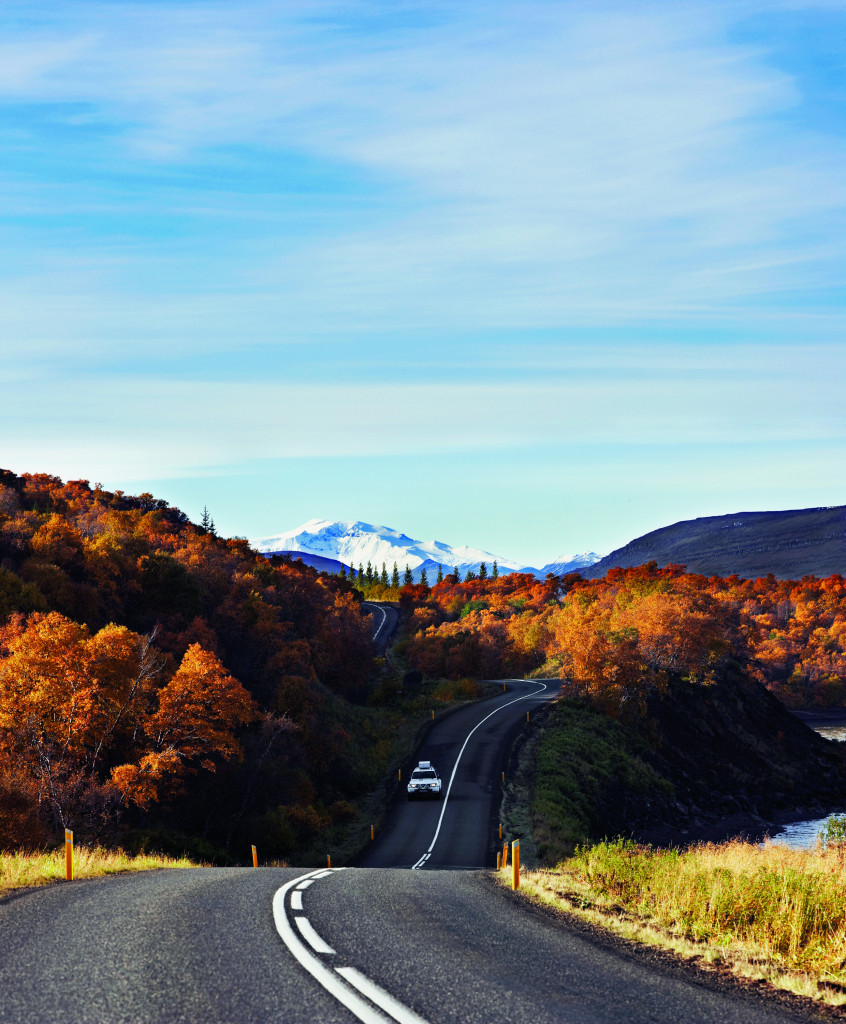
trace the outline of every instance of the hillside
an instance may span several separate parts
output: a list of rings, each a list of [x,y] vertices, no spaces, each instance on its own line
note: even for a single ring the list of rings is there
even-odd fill
[[[690,572],[722,576],[761,577],[771,573],[780,579],[800,579],[808,574],[823,578],[833,574],[846,574],[846,506],[797,510],[738,513],[684,521],[651,532],[612,552],[591,567],[579,571],[587,578],[601,578],[612,567],[626,568],[654,561],[661,567],[671,564],[685,565]]]

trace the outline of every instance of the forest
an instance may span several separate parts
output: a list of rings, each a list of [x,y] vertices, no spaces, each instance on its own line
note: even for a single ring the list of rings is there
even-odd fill
[[[436,587],[405,587],[400,593],[410,618],[405,653],[411,665],[428,676],[493,678],[531,674],[561,677],[576,691],[591,695],[611,710],[641,698],[673,676],[706,683],[728,659],[741,662],[788,706],[841,705],[846,701],[846,583],[841,575],[785,581],[774,578],[704,577],[673,564],[660,569],[654,561],[639,567],[610,570],[603,579],[585,580],[575,573],[540,581],[531,575],[513,574],[493,578],[460,580],[450,573]]]
[[[672,678],[708,684],[728,661],[740,662],[789,705],[842,705],[846,696],[846,589],[842,576],[792,581],[697,576],[678,566],[614,569],[601,579],[498,573],[496,565],[461,579],[455,570],[415,584],[397,566],[333,575],[252,551],[246,540],[219,538],[209,515],[195,525],[179,510],[148,494],[132,496],[84,481],[0,470],[0,848],[49,846],[69,825],[81,840],[238,862],[253,842],[269,857],[284,858],[356,821],[361,795],[378,789],[392,772],[398,733],[413,723],[414,693],[402,690],[402,677],[433,680],[426,700],[449,700],[476,694],[473,680],[528,675],[555,676],[613,716],[640,708]],[[363,598],[396,601],[402,613],[403,629],[387,667],[374,660]]]
[[[212,524],[194,526],[183,513],[148,494],[131,496],[80,480],[64,483],[54,476],[0,473],[0,848],[42,845],[71,823],[81,841],[168,846],[213,856],[259,841],[267,853],[281,856],[354,814],[348,795],[373,782],[378,762],[364,766],[350,722],[373,669],[369,619],[360,609],[361,595],[346,581],[319,574],[301,564],[272,563],[251,550],[245,540],[219,538]]]

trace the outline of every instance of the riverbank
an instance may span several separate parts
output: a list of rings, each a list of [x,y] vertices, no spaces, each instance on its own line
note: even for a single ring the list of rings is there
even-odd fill
[[[736,842],[719,845],[701,845],[682,850],[660,850],[619,840],[582,849],[554,869],[529,870],[521,878],[521,893],[526,897],[598,926],[623,938],[661,948],[707,971],[729,971],[740,980],[765,983],[834,1007],[846,1006],[846,863],[842,847],[814,852]],[[499,881],[506,885],[506,873],[498,874]]]

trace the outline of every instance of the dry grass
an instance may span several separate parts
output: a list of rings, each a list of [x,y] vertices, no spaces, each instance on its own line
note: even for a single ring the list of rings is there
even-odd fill
[[[775,986],[834,1005],[846,1005],[846,864],[842,845],[811,851],[794,850],[778,845],[759,846],[737,841],[716,845],[707,843],[684,850],[658,850],[618,840],[580,849],[554,870],[527,871],[520,886],[531,897],[576,914],[625,937],[665,948],[705,966],[728,968],[741,977],[765,980]]]
[[[106,850],[98,847],[90,848],[76,847],[74,851],[74,878],[79,879],[97,877],[115,873],[143,871],[164,868],[189,868],[201,866],[185,858],[176,859],[154,854],[129,855],[121,851]],[[63,849],[50,852],[0,852],[0,897],[14,889],[44,885],[65,880],[65,854]]]

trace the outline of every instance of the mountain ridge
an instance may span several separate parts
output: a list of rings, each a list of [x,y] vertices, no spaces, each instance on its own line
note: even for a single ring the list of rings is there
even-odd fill
[[[384,563],[390,571],[395,561],[402,572],[408,564],[415,582],[426,572],[428,577],[437,572],[439,564],[446,573],[456,569],[463,574],[469,571],[477,572],[483,562],[490,571],[495,561],[500,573],[524,572],[543,577],[548,572],[568,572],[598,560],[599,556],[591,552],[582,555],[564,556],[539,568],[532,567],[482,549],[466,545],[451,545],[435,540],[417,540],[389,527],[377,526],[361,521],[340,521],[313,519],[292,530],[251,540],[251,545],[264,555],[287,554],[294,558],[301,555],[325,559],[356,568],[369,562],[378,568]]]

